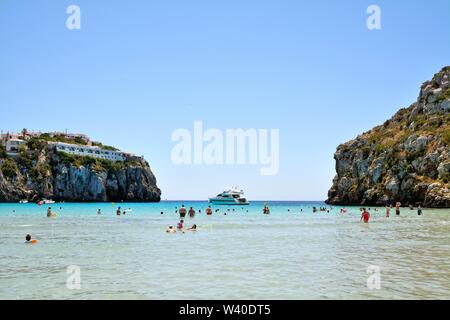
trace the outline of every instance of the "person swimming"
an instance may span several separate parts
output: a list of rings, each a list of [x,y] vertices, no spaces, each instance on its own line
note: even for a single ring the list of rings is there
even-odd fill
[[[31,235],[29,234],[27,234],[25,238],[26,240],[26,242],[24,243],[29,244],[35,244],[39,241],[38,240],[32,239]]]
[[[176,233],[176,232],[175,228],[171,225],[171,227],[170,225],[166,231],[166,233]]]
[[[197,226],[195,223],[191,228],[187,229],[189,231],[197,231]]]

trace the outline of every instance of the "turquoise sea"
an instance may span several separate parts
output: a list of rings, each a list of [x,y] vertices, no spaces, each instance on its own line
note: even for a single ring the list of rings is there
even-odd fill
[[[46,217],[47,206],[40,207],[35,204],[0,204],[0,299],[450,299],[450,209],[425,209],[422,216],[404,207],[399,218],[391,211],[391,218],[385,218],[384,208],[372,209],[370,225],[359,223],[359,208],[353,207],[345,214],[340,213],[340,207],[334,207],[328,212],[312,213],[312,206],[322,207],[327,205],[317,202],[269,202],[271,215],[262,215],[263,202],[254,202],[248,207],[232,207],[214,206],[221,211],[205,216],[206,202],[183,202],[203,212],[193,218],[185,218],[186,226],[199,225],[199,231],[171,234],[165,232],[168,225],[176,225],[178,218],[175,208],[181,205],[181,201],[169,201],[155,204],[129,203],[95,203],[89,204],[65,203],[49,205],[58,216],[55,220]],[[72,274],[67,272],[69,266],[78,266],[80,273],[80,289],[68,288],[67,280]],[[374,266],[379,269],[379,289],[371,289],[366,285]],[[124,216],[115,216],[117,206],[133,209]],[[38,244],[28,245],[24,243],[26,233],[39,240]],[[97,208],[102,209],[102,215],[97,215]]]

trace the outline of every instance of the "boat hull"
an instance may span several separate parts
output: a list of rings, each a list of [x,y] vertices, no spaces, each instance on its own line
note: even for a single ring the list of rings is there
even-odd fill
[[[220,199],[210,198],[209,201],[209,203],[216,205],[241,205],[241,206],[251,204],[248,202],[241,202],[233,200],[227,199]]]

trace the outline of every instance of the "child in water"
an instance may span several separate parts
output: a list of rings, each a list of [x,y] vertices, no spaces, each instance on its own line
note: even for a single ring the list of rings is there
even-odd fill
[[[26,242],[24,243],[29,244],[36,244],[38,241],[34,239],[33,240],[30,234],[27,234],[26,237]]]

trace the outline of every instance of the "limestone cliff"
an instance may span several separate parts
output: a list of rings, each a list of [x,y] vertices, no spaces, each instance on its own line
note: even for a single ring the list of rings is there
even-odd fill
[[[160,201],[161,192],[156,183],[156,179],[145,159],[135,157],[129,160],[115,162],[87,157],[74,156],[56,151],[55,147],[43,140],[37,139],[32,139],[26,143],[26,148],[22,148],[16,156],[7,156],[3,149],[0,155],[0,202],[15,202],[21,200],[36,201],[43,198],[52,199],[56,201],[87,202],[123,201],[142,202],[155,202]]]
[[[450,207],[450,192],[449,188],[450,176],[450,67],[445,67],[430,80],[422,85],[417,101],[407,108],[399,110],[394,116],[382,125],[360,135],[355,139],[338,146],[335,156],[337,174],[329,191],[327,203],[331,204],[354,205],[383,205],[399,201],[405,204],[415,205],[419,203],[428,207]]]

